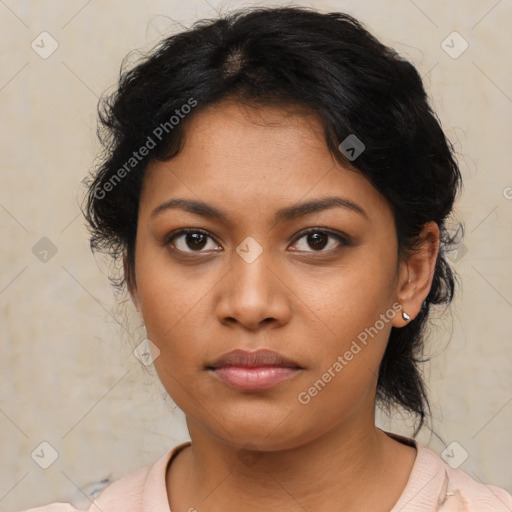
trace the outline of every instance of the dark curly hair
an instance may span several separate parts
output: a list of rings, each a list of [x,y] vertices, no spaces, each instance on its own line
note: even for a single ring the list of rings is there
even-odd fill
[[[134,258],[139,199],[146,169],[150,161],[165,161],[177,155],[183,145],[187,121],[204,107],[228,99],[260,106],[286,106],[316,114],[322,123],[328,148],[339,162],[363,174],[390,203],[394,215],[400,258],[405,257],[418,241],[418,235],[426,222],[435,221],[440,229],[440,247],[431,288],[418,316],[403,328],[393,328],[379,370],[376,400],[388,409],[396,404],[420,418],[415,434],[421,429],[430,407],[419,367],[423,354],[426,323],[431,305],[449,304],[453,297],[456,278],[445,257],[454,240],[449,234],[446,223],[462,182],[453,147],[444,134],[439,120],[431,108],[419,74],[414,66],[392,49],[382,44],[353,17],[339,12],[321,13],[312,9],[289,7],[247,9],[232,12],[215,19],[198,21],[189,29],[166,38],[129,70],[122,65],[117,91],[99,101],[99,134],[103,149],[100,164],[89,180],[84,213],[91,236],[91,250],[106,252],[117,262],[121,256],[124,265],[121,277],[109,279],[118,290],[135,283]],[[365,150],[353,161],[338,147],[351,134],[364,143]]]

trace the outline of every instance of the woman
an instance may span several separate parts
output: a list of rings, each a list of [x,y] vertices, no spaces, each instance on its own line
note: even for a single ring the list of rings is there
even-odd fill
[[[454,469],[414,439],[383,431],[375,426],[375,406],[399,406],[419,418],[417,432],[428,417],[428,400],[419,370],[426,324],[432,306],[451,303],[455,278],[444,256],[452,241],[444,226],[460,187],[461,176],[451,148],[429,104],[417,69],[380,43],[349,15],[296,8],[247,10],[198,25],[163,41],[149,57],[122,76],[117,92],[99,109],[106,155],[89,188],[85,213],[91,232],[91,246],[123,261],[123,276],[115,285],[127,288],[147,330],[148,347],[159,378],[172,399],[185,413],[191,441],[175,447],[154,463],[111,484],[91,504],[89,512],[269,511],[511,511],[512,498],[504,489],[479,483],[459,469]],[[77,510],[69,504],[53,504],[33,511]]]

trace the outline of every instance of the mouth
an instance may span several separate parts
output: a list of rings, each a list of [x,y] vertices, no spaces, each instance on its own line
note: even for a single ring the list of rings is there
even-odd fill
[[[240,350],[235,350],[223,355],[205,368],[214,376],[227,385],[240,391],[257,391],[271,388],[282,382],[291,378],[305,369],[293,361],[276,352],[264,349],[251,352]]]

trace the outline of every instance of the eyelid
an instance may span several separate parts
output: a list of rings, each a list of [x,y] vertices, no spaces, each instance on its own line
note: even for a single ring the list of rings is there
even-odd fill
[[[167,235],[165,235],[162,241],[165,246],[171,243],[173,239],[179,236],[190,233],[200,233],[213,240],[219,245],[214,236],[208,231],[201,228],[180,228],[175,230]],[[202,251],[196,251],[199,253]]]
[[[314,226],[316,227],[307,228],[299,232],[294,239],[293,242],[294,243],[306,235],[310,233],[314,233],[318,232],[327,234],[339,240],[345,245],[351,245],[352,243],[351,237],[345,234],[329,228],[320,226]],[[321,252],[323,251],[310,251],[313,252]],[[325,252],[329,251],[324,251]]]
[[[320,226],[315,226],[313,227],[305,228],[296,234],[291,243],[292,245],[302,238],[310,233],[324,233],[338,240],[342,246],[348,246],[353,245],[353,241],[351,237],[345,234],[329,228]],[[200,233],[213,240],[218,245],[219,245],[214,236],[208,231],[201,228],[180,228],[165,236],[163,240],[164,245],[168,245],[171,244],[173,239],[188,233]],[[325,251],[296,251],[299,252],[304,252],[314,254],[326,254],[336,250],[336,248]],[[188,254],[195,254],[199,255],[206,251],[193,251],[187,252],[176,249],[178,252]]]

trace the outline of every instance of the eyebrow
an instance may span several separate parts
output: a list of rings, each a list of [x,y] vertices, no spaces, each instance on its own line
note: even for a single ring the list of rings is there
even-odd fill
[[[329,197],[321,198],[308,201],[279,209],[275,215],[276,222],[287,221],[306,215],[337,207],[341,207],[357,213],[369,220],[367,213],[361,206],[346,198],[330,196]],[[226,212],[204,202],[196,200],[176,198],[167,201],[159,205],[151,212],[150,217],[152,218],[167,210],[172,209],[179,208],[196,215],[202,216],[214,219],[225,223],[229,223],[229,216]]]

